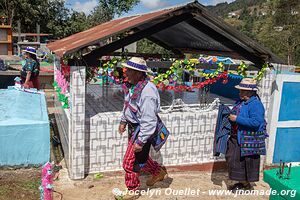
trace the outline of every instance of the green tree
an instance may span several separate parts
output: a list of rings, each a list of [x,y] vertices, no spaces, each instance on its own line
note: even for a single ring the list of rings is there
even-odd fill
[[[171,54],[171,52],[156,44],[147,39],[143,39],[137,42],[137,51],[138,53],[142,53],[159,54],[166,55],[166,56]]]
[[[226,19],[227,22],[235,26],[245,34],[262,44],[268,48],[277,55],[286,61],[286,63],[300,65],[300,1],[298,0],[237,0],[229,4],[225,3],[216,5],[217,6],[208,8],[226,18],[229,12],[235,11],[236,12],[240,12],[240,19]]]
[[[93,26],[106,22],[113,19],[115,16],[119,16],[124,13],[126,13],[131,10],[133,6],[134,6],[141,1],[139,0],[99,0],[98,4],[90,16],[91,24]]]
[[[60,39],[72,34],[69,30],[68,32],[69,26],[70,25],[68,22],[70,19],[70,13],[71,11],[67,8],[65,7],[64,0],[48,0],[49,2],[49,6],[47,10],[47,21],[45,21],[46,27],[40,29],[49,33],[53,34],[53,38]]]
[[[19,1],[13,0],[0,0],[0,5],[1,11],[0,9],[0,14],[6,16],[8,20],[8,24],[11,25],[12,25],[12,22],[15,15],[16,10],[15,8],[18,2]]]
[[[49,33],[53,35],[53,37],[58,39],[87,29],[88,28],[110,20],[117,16],[127,12],[140,1],[138,0],[99,0],[99,3],[91,14],[87,17],[84,13],[80,13],[69,9],[65,6],[65,0],[19,0],[0,0],[0,14],[8,17],[8,21],[16,31],[17,21],[21,21],[21,32],[36,32],[36,24],[40,24],[40,32]]]
[[[288,64],[295,64],[295,61],[299,59],[298,58],[297,52],[297,48],[300,44],[300,19],[299,15],[300,11],[300,4],[299,0],[276,0],[275,3],[275,13],[273,19],[273,26],[276,27],[282,27],[282,31],[280,31],[280,35],[277,38],[277,40],[281,46],[281,48],[284,48],[285,52],[285,57],[287,61]]]
[[[0,0],[0,5],[3,10],[5,15],[8,19],[9,24],[14,26],[16,21],[19,20],[23,23],[21,24],[26,24],[28,28],[32,28],[32,22],[35,21],[39,22],[45,15],[45,12],[44,12],[39,8],[44,7],[48,8],[47,7],[47,1],[38,0],[31,2],[24,0]],[[36,27],[35,23],[33,27]],[[25,26],[22,28],[26,28]]]
[[[88,16],[84,15],[86,14],[82,12],[78,12],[74,11],[71,15],[67,21],[67,25],[66,34],[69,35],[86,30],[90,25],[89,21],[88,20]]]
[[[21,32],[36,32],[36,24],[40,24],[40,31],[42,32],[51,33],[55,36],[64,36],[65,34],[63,33],[66,22],[69,18],[70,10],[66,8],[64,4],[65,0],[37,0],[33,1],[25,0],[0,0],[0,5],[3,10],[4,14],[8,17],[9,24],[11,24],[16,31],[17,23],[19,20],[21,24]]]

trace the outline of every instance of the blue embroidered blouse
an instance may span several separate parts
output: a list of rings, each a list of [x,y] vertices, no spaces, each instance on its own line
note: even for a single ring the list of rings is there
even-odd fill
[[[258,98],[257,96],[253,96],[247,101],[242,103],[239,114],[237,116],[236,122],[238,125],[238,133],[237,131],[238,141],[240,145],[241,137],[241,132],[244,131],[256,132],[265,131],[265,118],[264,120],[265,115],[265,111],[264,107],[262,103]],[[240,103],[239,101],[237,104]]]

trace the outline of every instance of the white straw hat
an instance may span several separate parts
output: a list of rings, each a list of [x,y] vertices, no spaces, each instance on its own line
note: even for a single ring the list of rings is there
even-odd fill
[[[22,51],[24,52],[31,53],[29,54],[38,55],[36,53],[36,49],[33,47],[26,47],[26,49]]]
[[[239,85],[237,85],[234,87],[240,90],[258,91],[257,84],[256,80],[255,80],[251,78],[243,78],[241,82],[240,81]]]
[[[123,65],[124,67],[139,71],[145,72],[149,71],[147,69],[146,61],[144,59],[136,57],[133,57],[125,63],[122,63],[122,67]]]

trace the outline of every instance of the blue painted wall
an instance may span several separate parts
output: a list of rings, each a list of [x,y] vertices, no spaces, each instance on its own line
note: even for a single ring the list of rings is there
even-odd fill
[[[281,159],[284,162],[300,162],[300,128],[278,128],[277,130],[275,144],[273,160],[273,163],[279,163]]]
[[[300,83],[298,82],[284,82],[282,92],[281,102],[279,116],[279,121],[298,120],[300,120]]]
[[[0,166],[7,165],[13,166],[16,165],[41,165],[48,161],[50,157],[50,130],[48,117],[45,96],[42,94],[33,94],[12,90],[0,90],[0,156]]]
[[[235,85],[238,85],[241,81],[243,78],[242,76],[230,74],[229,76],[228,74],[228,82],[227,84],[223,84],[222,81],[224,79],[222,79],[211,85],[211,87],[210,91],[215,94],[228,98],[236,100],[240,99],[239,98],[239,90],[235,88]],[[204,70],[205,73],[210,73],[215,72],[212,70]]]

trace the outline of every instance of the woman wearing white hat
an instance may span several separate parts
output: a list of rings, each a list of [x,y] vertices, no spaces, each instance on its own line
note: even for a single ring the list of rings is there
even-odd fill
[[[160,99],[158,91],[154,84],[146,80],[146,74],[147,70],[146,61],[140,58],[133,57],[128,61],[122,64],[126,69],[125,73],[128,81],[123,87],[125,94],[125,100],[123,113],[119,127],[120,134],[125,132],[126,127],[128,127],[128,146],[123,161],[123,167],[125,171],[125,182],[128,192],[121,197],[125,200],[134,199],[139,197],[138,191],[140,186],[139,175],[141,170],[148,172],[152,175],[146,182],[147,186],[152,186],[157,182],[163,180],[167,174],[166,169],[158,164],[158,163],[152,160],[149,154],[151,144],[150,140],[156,129],[158,121],[157,114],[160,108]],[[120,198],[117,194],[115,197]]]
[[[31,47],[27,47],[23,52],[25,53],[25,61],[21,71],[21,77],[23,84],[24,87],[27,88],[35,88],[39,90],[40,88],[39,80],[38,75],[39,77],[40,64],[38,60],[37,61],[37,56],[35,48]]]
[[[235,104],[229,117],[230,121],[232,122],[231,133],[228,143],[226,155],[226,160],[228,165],[229,175],[229,179],[239,182],[229,188],[234,192],[241,189],[246,190],[252,189],[251,182],[259,181],[260,155],[265,155],[266,151],[265,146],[265,137],[267,136],[265,127],[266,125],[264,117],[265,115],[265,109],[257,94],[258,88],[255,80],[248,78],[244,78],[236,88],[240,90],[240,100]]]

